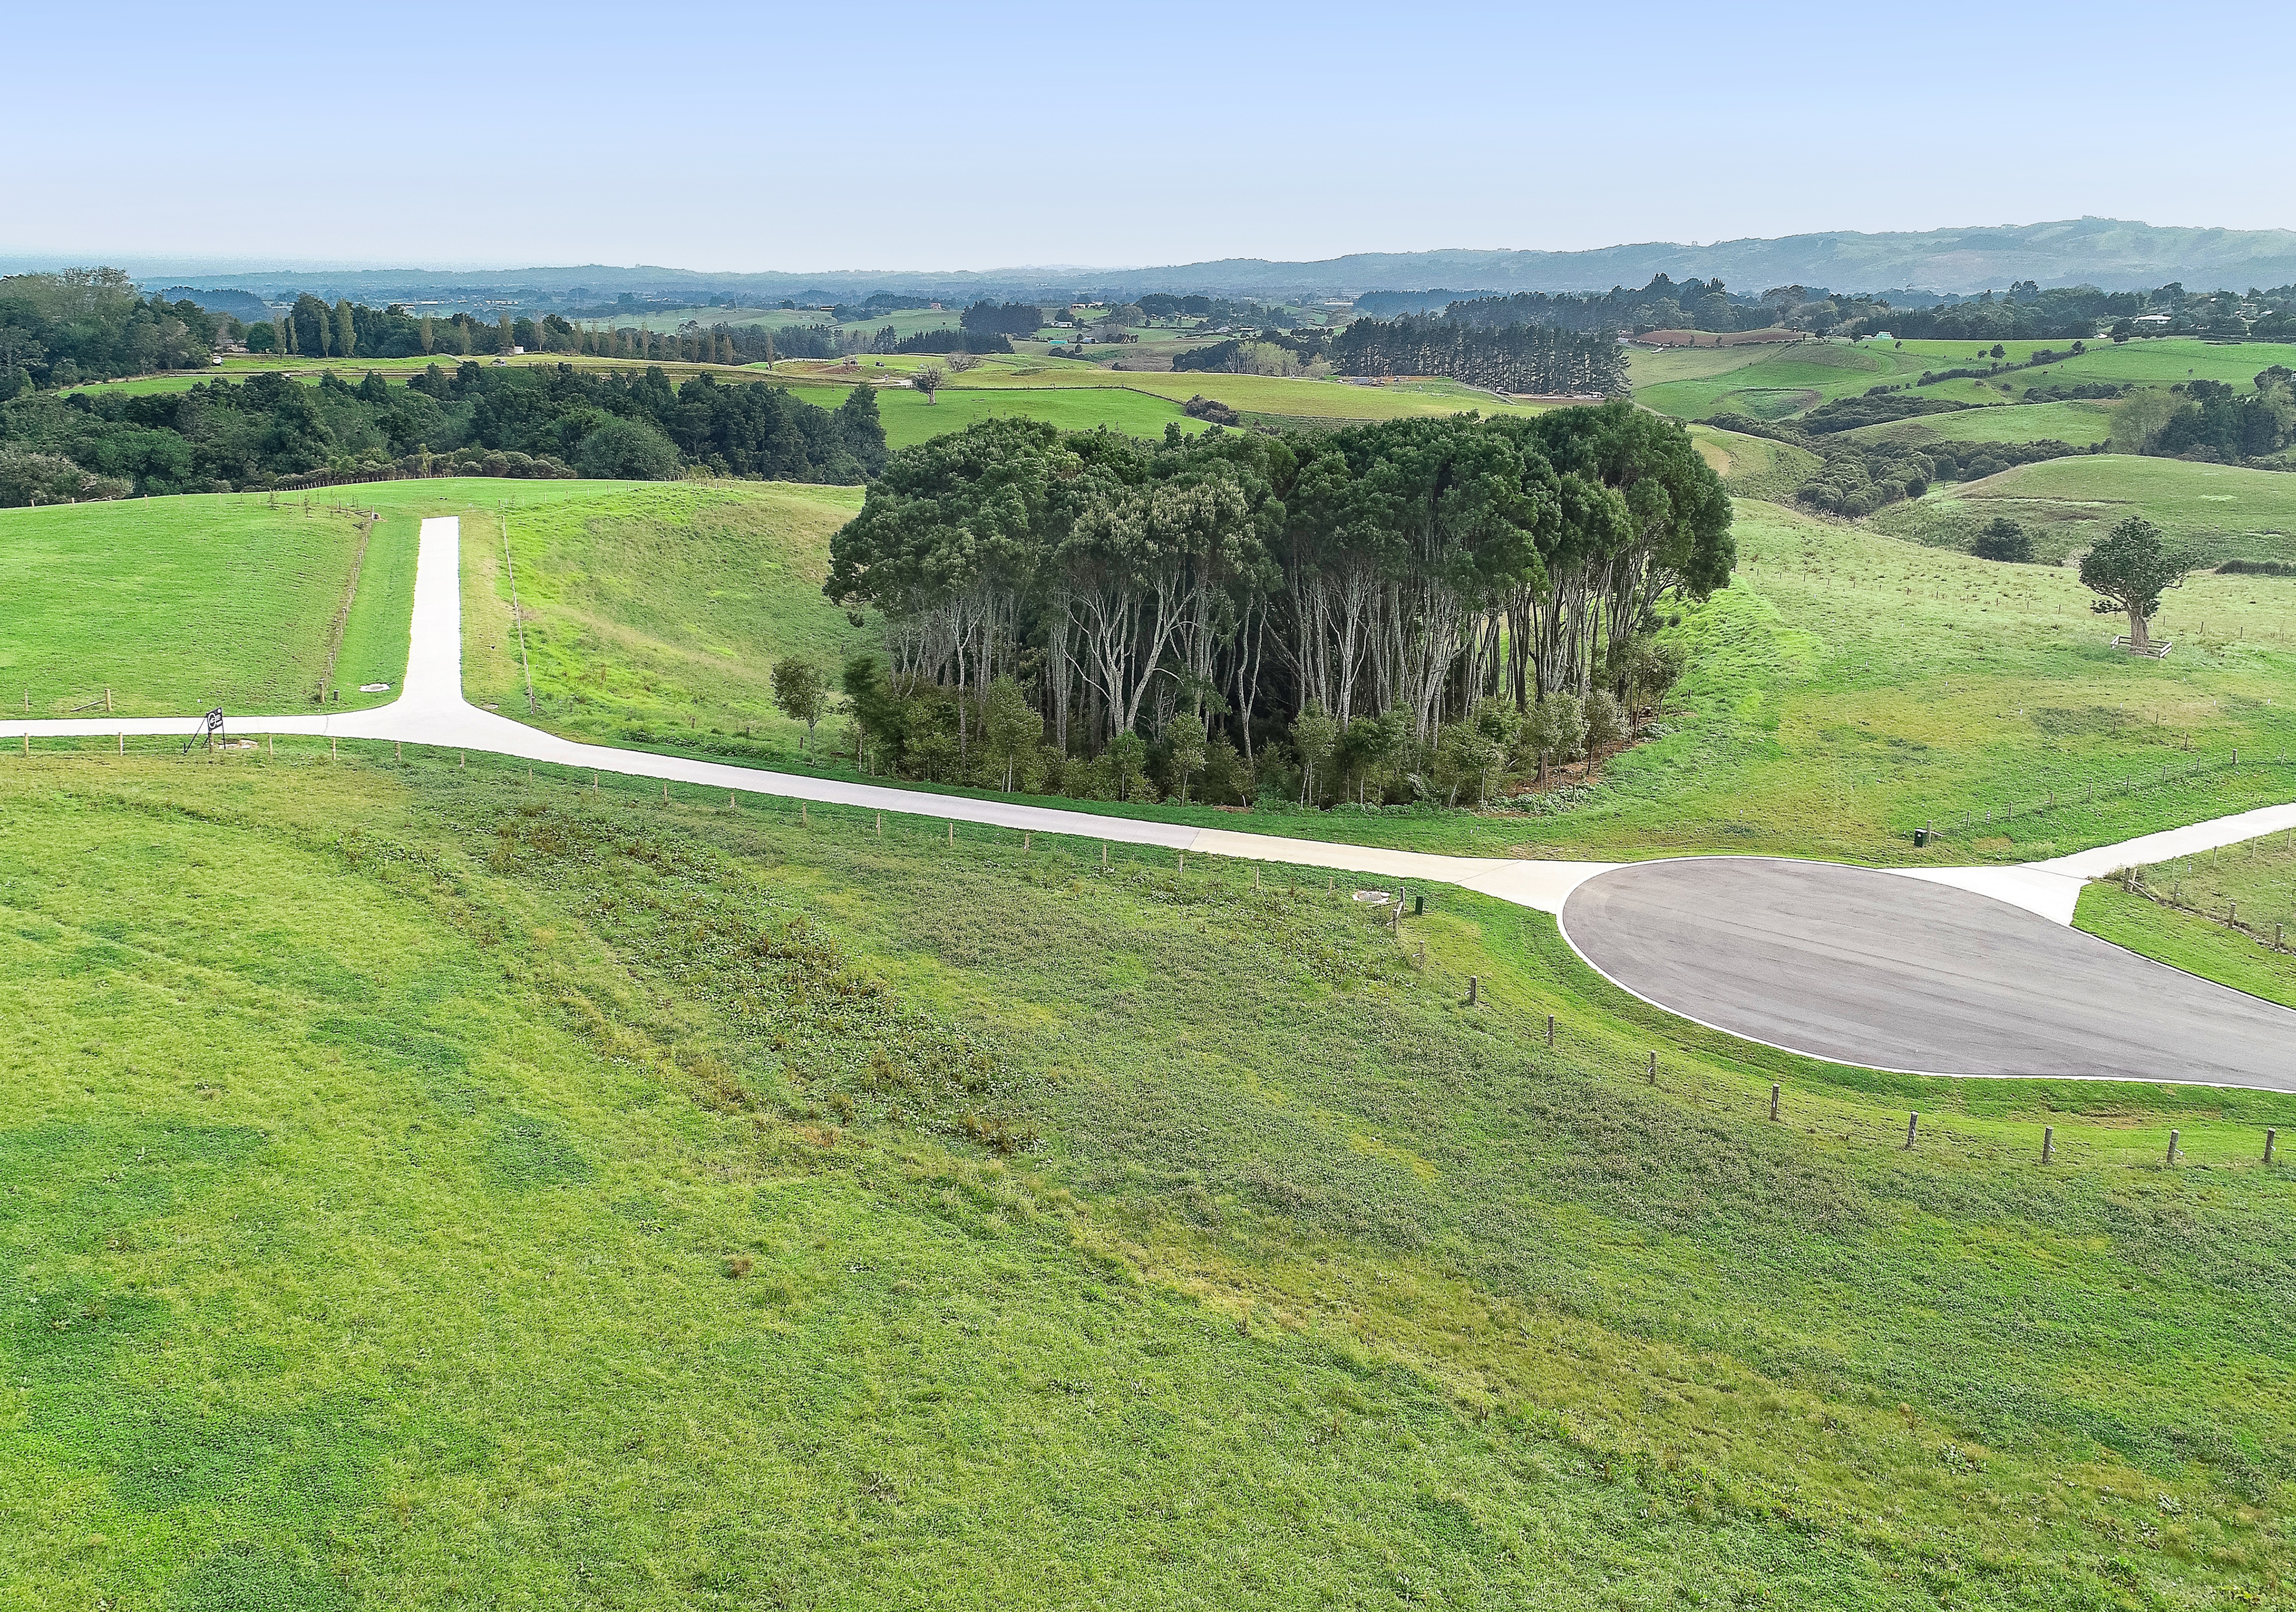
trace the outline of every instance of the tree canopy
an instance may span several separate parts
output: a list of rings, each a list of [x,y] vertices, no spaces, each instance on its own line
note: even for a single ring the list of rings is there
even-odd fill
[[[2140,516],[2130,516],[2115,526],[2079,563],[2079,581],[2099,596],[2092,606],[2101,613],[2124,613],[2128,624],[2128,648],[2143,651],[2151,647],[2147,623],[2157,612],[2162,592],[2180,585],[2194,566],[2190,557],[2169,548],[2158,526]]]
[[[859,386],[836,411],[823,409],[768,383],[722,384],[705,374],[674,387],[660,369],[586,372],[567,366],[500,367],[465,362],[450,370],[434,364],[402,387],[371,373],[357,385],[332,371],[309,386],[275,373],[234,384],[218,380],[172,394],[29,393],[0,406],[0,444],[70,461],[99,478],[114,478],[148,494],[269,486],[283,477],[370,467],[425,452],[513,456],[600,476],[673,477],[691,465],[728,475],[802,481],[860,482],[883,463],[886,443],[873,391]]]
[[[1358,719],[1382,721],[1418,746],[1491,695],[1522,707],[1547,690],[1584,694],[1648,621],[1661,593],[1702,597],[1726,582],[1734,559],[1727,494],[1679,424],[1616,403],[1524,419],[1398,420],[1298,440],[1217,432],[1151,446],[1106,432],[1063,435],[1040,422],[994,419],[893,455],[857,517],[832,540],[831,596],[881,613],[893,687],[951,690],[961,754],[975,709],[1000,675],[1028,684],[1056,750],[1099,752],[1129,733],[1166,744],[1176,719],[1201,720],[1249,757],[1264,728],[1320,711],[1345,734]]]

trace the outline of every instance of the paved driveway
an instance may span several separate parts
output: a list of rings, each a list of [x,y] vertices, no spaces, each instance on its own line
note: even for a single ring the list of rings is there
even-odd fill
[[[2296,1090],[2296,1013],[2129,953],[2080,932],[1982,895],[1856,867],[1772,859],[1710,858],[1628,864],[1583,881],[1565,901],[1561,923],[1573,947],[1614,983],[1683,1016],[1759,1041],[1844,1063],[1939,1074],[2065,1076],[2228,1084]]]

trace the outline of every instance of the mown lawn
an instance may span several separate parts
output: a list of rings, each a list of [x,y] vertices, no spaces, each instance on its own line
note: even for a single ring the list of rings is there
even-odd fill
[[[1663,1018],[1595,981],[1541,917],[1446,891],[1398,937],[1320,878],[1123,856],[1102,876],[1090,847],[888,823],[619,790],[411,751],[405,767],[298,743],[210,761],[53,752],[0,764],[1,1227],[15,1317],[0,1330],[0,1606],[2226,1606],[2269,1599],[2290,1569],[2292,1188],[2255,1164],[2263,1126],[2296,1120],[2291,1099],[2243,1093],[1871,1076],[1759,1051]],[[2159,1164],[2172,1123],[2188,1164]]]

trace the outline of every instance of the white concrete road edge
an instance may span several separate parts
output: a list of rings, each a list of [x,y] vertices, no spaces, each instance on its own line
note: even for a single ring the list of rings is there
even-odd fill
[[[546,764],[865,809],[1222,856],[1343,870],[1380,878],[1453,884],[1556,916],[1577,886],[1616,864],[1448,856],[1106,817],[1046,807],[882,787],[562,740],[472,705],[463,697],[459,520],[445,516],[422,522],[407,670],[397,700],[377,709],[333,714],[227,717],[231,732],[396,741],[500,754]],[[2125,866],[2164,860],[2296,827],[2296,803],[2266,808],[2049,860],[2017,866],[1889,870],[1990,897],[2069,925],[2082,884]],[[190,736],[199,719],[188,715],[169,719],[0,720],[0,736]]]

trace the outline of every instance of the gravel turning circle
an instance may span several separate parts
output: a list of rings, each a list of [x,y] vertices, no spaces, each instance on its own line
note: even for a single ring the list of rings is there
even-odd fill
[[[1749,1039],[1842,1063],[1915,1073],[2173,1081],[2296,1091],[2296,1013],[2138,956],[1993,899],[1878,870],[1808,861],[1717,857],[1633,864],[1593,876],[1570,895],[1560,920],[1570,944],[1613,983],[1674,1013]]]

